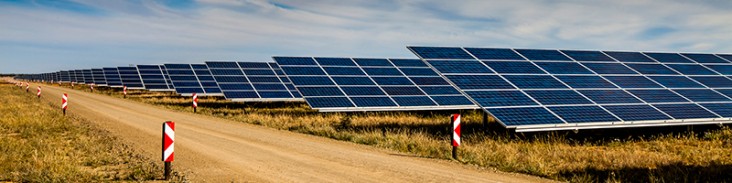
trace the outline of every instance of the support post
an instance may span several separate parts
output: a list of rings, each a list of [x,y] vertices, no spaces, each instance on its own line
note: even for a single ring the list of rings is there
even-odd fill
[[[171,171],[171,162],[165,162],[164,165],[164,178],[165,180],[169,180]]]
[[[483,125],[484,131],[487,131],[488,129],[488,116],[487,112],[481,110],[481,111],[483,115],[482,114]]]
[[[461,124],[460,126],[461,117],[459,113],[451,115],[451,131],[452,153],[452,158],[456,160],[458,160],[458,148],[461,144],[461,129],[460,131]]]

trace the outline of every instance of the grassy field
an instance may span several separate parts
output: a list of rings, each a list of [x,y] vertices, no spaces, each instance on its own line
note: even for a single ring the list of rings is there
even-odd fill
[[[198,114],[220,117],[242,122],[369,145],[429,158],[451,159],[451,149],[449,145],[448,116],[453,112],[463,113],[463,144],[460,148],[460,162],[490,169],[529,174],[563,181],[580,182],[730,182],[732,178],[732,130],[727,127],[710,126],[654,128],[581,131],[577,134],[571,132],[515,133],[506,130],[489,118],[490,124],[487,130],[482,126],[482,113],[477,111],[376,112],[362,113],[320,113],[311,109],[304,103],[255,103],[247,104],[226,101],[215,97],[200,97]],[[190,98],[162,92],[130,91],[129,99],[173,110],[192,112]],[[121,91],[117,89],[101,88],[95,92],[122,98]],[[89,91],[88,87],[76,85],[76,89]]]
[[[144,158],[115,138],[91,123],[79,117],[72,115],[64,117],[61,113],[58,106],[36,98],[34,91],[27,93],[12,84],[0,82],[0,131],[0,182],[8,181],[13,182],[88,182],[111,181],[144,181],[162,178],[162,169],[152,161]]]

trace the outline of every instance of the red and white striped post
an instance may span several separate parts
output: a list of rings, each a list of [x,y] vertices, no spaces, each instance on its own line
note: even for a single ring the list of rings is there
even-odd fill
[[[164,176],[165,180],[168,180],[170,175],[171,167],[171,163],[174,159],[174,149],[175,133],[174,131],[175,127],[175,123],[171,121],[168,121],[163,123],[163,127],[162,148],[162,158],[164,162]]]
[[[461,118],[460,114],[454,114],[452,115],[451,116],[451,132],[452,150],[452,155],[453,159],[458,159],[457,149],[461,144],[461,134],[460,130],[461,124],[460,125]]]
[[[68,106],[68,96],[65,92],[62,96],[62,108],[64,116],[66,115],[66,111]]]
[[[24,83],[26,84],[26,92],[29,92],[29,88],[30,86],[28,82]]]
[[[195,114],[198,106],[198,98],[196,93],[193,93],[192,96],[192,105],[194,112]]]
[[[127,87],[125,86],[123,86],[123,98],[128,98],[126,97],[127,95]]]
[[[38,86],[37,89],[37,97],[40,98],[41,96],[41,86]]]
[[[94,92],[94,85],[96,84],[93,83],[89,85],[90,87],[90,91],[93,92]]]

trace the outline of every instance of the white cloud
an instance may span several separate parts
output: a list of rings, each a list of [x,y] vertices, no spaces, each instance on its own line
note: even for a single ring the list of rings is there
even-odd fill
[[[115,60],[113,64],[124,63],[199,62],[210,59],[268,60],[271,55],[350,56],[361,57],[414,57],[404,46],[411,45],[515,47],[524,48],[556,48],[602,50],[642,50],[708,52],[728,52],[732,45],[730,36],[732,13],[728,11],[732,4],[727,2],[645,1],[489,1],[478,0],[464,1],[377,1],[373,0],[355,1],[282,1],[272,2],[260,0],[199,0],[196,7],[179,9],[152,1],[102,1],[80,0],[79,2],[103,11],[103,15],[91,15],[38,8],[11,6],[0,6],[0,48],[13,47],[14,53],[0,55],[0,63],[21,63],[38,49],[73,48],[62,52],[49,51],[50,57],[36,58],[37,62],[76,64],[80,66],[97,60],[99,65],[104,65],[103,60]],[[643,35],[658,27],[674,30],[662,35]],[[7,67],[0,72],[12,72],[21,68]],[[24,46],[13,46],[21,42]]]

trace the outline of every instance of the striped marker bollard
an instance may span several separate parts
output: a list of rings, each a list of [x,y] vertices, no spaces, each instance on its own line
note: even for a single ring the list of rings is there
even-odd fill
[[[192,96],[192,101],[193,99],[192,105],[194,113],[196,113],[196,112],[198,105],[198,98],[196,93],[193,93]]]
[[[38,86],[37,89],[37,97],[40,98],[41,96],[41,86]]]
[[[127,87],[125,86],[123,86],[123,98],[127,98]]]
[[[94,83],[93,83],[88,86],[90,86],[90,90],[93,94],[94,90]]]
[[[26,92],[29,92],[29,88],[30,86],[28,82],[24,83],[26,84]]]
[[[64,116],[66,115],[66,111],[68,106],[68,96],[65,92],[62,96],[62,109]]]
[[[175,127],[175,123],[171,121],[163,122],[162,151],[163,149],[162,158],[164,162],[164,179],[167,180],[169,179],[171,171],[171,163],[174,159],[174,149],[175,133],[174,131]]]
[[[460,125],[461,118],[460,114],[453,114],[451,117],[451,128],[452,136],[451,134],[452,148],[452,155],[453,159],[458,159],[458,155],[457,150],[458,152],[458,146],[462,145],[461,144],[461,134],[460,129],[461,123]]]

